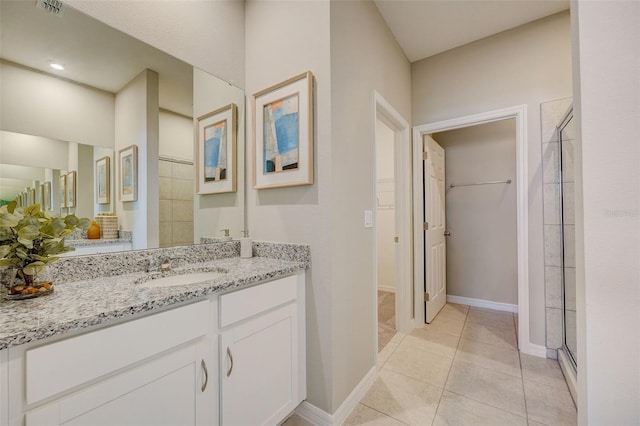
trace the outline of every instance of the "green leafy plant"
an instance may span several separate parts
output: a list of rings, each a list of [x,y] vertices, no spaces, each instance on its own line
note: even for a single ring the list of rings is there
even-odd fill
[[[34,204],[27,207],[17,207],[17,203],[14,201],[0,208],[0,267],[17,268],[17,274],[27,283],[32,282],[34,276],[43,271],[47,264],[58,260],[57,255],[75,250],[74,248],[65,246],[65,237],[72,233],[75,228],[87,229],[91,224],[91,220],[86,218],[80,219],[72,214],[62,218],[53,212],[42,211],[39,204]]]

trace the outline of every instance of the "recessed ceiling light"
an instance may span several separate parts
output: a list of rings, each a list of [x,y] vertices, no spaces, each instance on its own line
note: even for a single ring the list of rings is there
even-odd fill
[[[55,69],[58,70],[64,70],[64,66],[61,65],[56,63],[50,63],[50,66]]]

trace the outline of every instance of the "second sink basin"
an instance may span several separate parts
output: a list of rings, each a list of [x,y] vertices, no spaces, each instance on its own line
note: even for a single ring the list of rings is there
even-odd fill
[[[166,276],[161,278],[153,278],[142,282],[138,285],[149,288],[156,288],[177,286],[186,285],[212,280],[226,274],[225,272],[215,271],[206,271],[204,272],[196,272]]]

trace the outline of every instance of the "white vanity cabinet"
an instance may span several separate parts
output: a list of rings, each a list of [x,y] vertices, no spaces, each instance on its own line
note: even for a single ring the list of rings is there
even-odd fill
[[[216,406],[210,402],[217,398],[217,376],[215,359],[212,355],[211,332],[212,311],[210,301],[206,300],[66,339],[32,348],[10,350],[10,382],[9,407],[14,408],[10,414],[10,424],[30,426],[52,425],[213,425],[218,414],[211,411]]]
[[[91,330],[34,342],[0,351],[0,422],[1,426],[100,425],[136,426],[151,425],[224,425],[277,425],[306,398],[305,303],[304,270],[296,274],[232,291],[135,319]]]
[[[257,286],[220,296],[220,363],[221,401],[220,406],[221,424],[226,426],[247,425],[277,425],[306,397],[304,301],[304,287],[299,276],[289,276],[264,285]]]

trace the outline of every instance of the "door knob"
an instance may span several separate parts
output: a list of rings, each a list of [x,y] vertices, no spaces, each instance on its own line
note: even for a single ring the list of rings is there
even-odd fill
[[[448,231],[444,231],[444,236],[450,236],[451,234],[451,232],[447,230]]]

